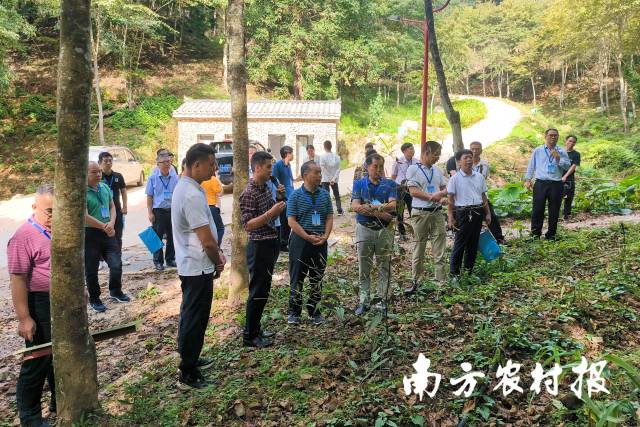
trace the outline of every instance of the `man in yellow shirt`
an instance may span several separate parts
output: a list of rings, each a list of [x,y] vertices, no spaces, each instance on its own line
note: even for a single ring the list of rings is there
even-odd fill
[[[223,194],[223,189],[221,181],[215,176],[218,168],[216,163],[214,174],[210,179],[201,183],[202,187],[205,191],[207,202],[215,223],[217,231],[217,241],[219,246],[221,246],[224,233],[224,226],[219,206],[217,206]]]

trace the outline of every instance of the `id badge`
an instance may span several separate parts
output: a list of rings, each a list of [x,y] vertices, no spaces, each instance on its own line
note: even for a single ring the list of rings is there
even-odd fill
[[[435,186],[433,185],[428,185],[427,188],[427,192],[429,193],[433,193],[437,192],[435,190]]]
[[[555,173],[556,171],[556,165],[552,163],[549,163],[547,166],[547,172],[550,173]]]
[[[374,206],[378,206],[382,205],[382,204],[379,200],[375,199],[373,200],[372,200],[371,204]]]
[[[320,214],[318,212],[314,212],[312,215],[312,225],[315,226],[320,226],[321,224]]]
[[[167,200],[171,200],[172,196],[172,192],[168,191],[164,191],[164,199]]]
[[[102,218],[109,218],[109,209],[105,207],[101,207],[101,214]]]

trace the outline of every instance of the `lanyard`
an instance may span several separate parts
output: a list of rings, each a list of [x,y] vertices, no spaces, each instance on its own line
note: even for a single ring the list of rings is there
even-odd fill
[[[49,240],[51,240],[51,235],[47,231],[34,221],[32,220],[34,219],[30,218],[28,219],[28,223],[32,225],[35,228]]]
[[[106,175],[103,175],[103,179],[112,191],[113,189],[112,185],[113,185],[114,176],[112,173],[110,181],[109,179],[108,181]]]
[[[550,153],[546,145],[545,144],[544,151],[545,149],[545,154],[548,160],[549,164],[552,164],[553,162],[553,157]]]
[[[90,187],[90,190],[94,192],[95,192],[97,198],[101,207],[106,207],[103,203],[100,193],[100,184],[98,184],[98,186],[97,190],[94,190],[94,189]]]
[[[431,181],[432,182],[435,170],[434,169],[432,165],[431,170],[431,178],[428,177],[422,165],[418,165],[418,166],[427,180],[429,185],[431,185]]]
[[[309,201],[312,207],[313,212],[316,213],[317,213],[316,205],[317,199],[317,195],[314,202],[314,198],[310,196],[304,188],[300,188],[302,192]]]
[[[168,180],[166,184],[165,183],[163,179],[162,180],[163,176],[162,175],[158,175],[159,178],[162,184],[165,191],[169,190],[168,189],[168,187],[171,181],[171,176],[168,177]]]

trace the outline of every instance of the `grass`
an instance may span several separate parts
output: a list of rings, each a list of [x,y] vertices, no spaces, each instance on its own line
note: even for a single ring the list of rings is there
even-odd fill
[[[393,302],[389,319],[371,312],[365,319],[352,317],[351,310],[355,303],[357,270],[349,247],[339,247],[339,253],[332,256],[323,291],[327,324],[319,328],[306,324],[296,328],[287,328],[281,315],[287,305],[288,285],[281,280],[275,282],[265,316],[266,328],[280,331],[275,348],[246,352],[237,337],[221,340],[213,332],[206,337],[204,356],[215,358],[215,367],[207,375],[217,385],[203,391],[182,393],[175,390],[175,360],[170,358],[153,362],[138,379],[128,383],[117,397],[122,409],[115,415],[104,414],[93,420],[94,425],[252,425],[319,425],[440,425],[457,423],[463,415],[471,425],[514,423],[526,419],[533,425],[585,426],[589,418],[598,417],[591,405],[566,406],[563,402],[575,377],[569,370],[585,354],[592,363],[611,353],[637,367],[640,362],[640,332],[637,309],[640,304],[640,226],[614,227],[561,233],[562,239],[556,242],[531,242],[524,238],[514,240],[502,260],[492,263],[478,262],[476,274],[459,285],[437,286],[427,281],[416,298],[404,299],[400,290],[409,280],[406,267],[411,254],[396,256],[393,266]],[[492,388],[496,386],[495,370],[508,359],[523,363],[522,384],[526,390],[532,381],[528,375],[537,361],[547,369],[556,361],[564,367],[559,396],[514,393],[507,398]],[[604,372],[611,395],[594,394],[593,399],[601,405],[617,403],[622,424],[631,424],[640,392],[622,367],[610,362]],[[402,393],[402,377],[410,375],[419,351],[431,359],[432,369],[445,377],[436,398],[419,401]],[[457,399],[447,381],[462,374],[459,364],[466,361],[487,374],[487,381],[481,383],[470,399]],[[233,314],[229,314],[227,328],[234,325]],[[284,268],[286,261],[282,258],[277,270]],[[600,249],[594,258],[593,247]]]

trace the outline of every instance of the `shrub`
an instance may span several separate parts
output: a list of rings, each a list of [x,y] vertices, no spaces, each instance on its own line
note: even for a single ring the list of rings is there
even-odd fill
[[[596,169],[604,169],[617,174],[635,170],[639,167],[640,161],[640,154],[634,151],[630,144],[624,144],[617,142],[606,140],[597,140],[585,145],[582,150],[584,160],[590,162]]]
[[[118,130],[125,128],[135,128],[145,133],[157,128],[170,119],[173,112],[181,103],[176,96],[169,95],[167,96],[149,97],[145,99],[134,110],[121,110],[115,113],[113,117],[107,122],[111,127]]]
[[[34,120],[54,122],[55,120],[56,110],[55,106],[49,106],[43,97],[36,95],[30,95],[20,104],[20,114],[25,118],[30,118]]]

